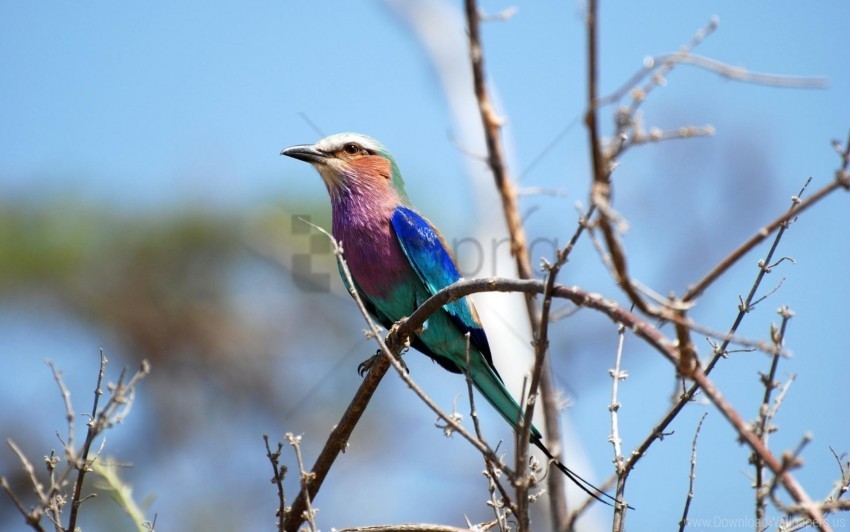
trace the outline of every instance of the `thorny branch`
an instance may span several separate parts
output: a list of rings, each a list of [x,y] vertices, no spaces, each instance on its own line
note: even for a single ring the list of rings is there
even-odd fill
[[[820,77],[806,77],[754,72],[743,68],[730,65],[720,61],[691,53],[692,49],[717,28],[719,20],[714,17],[706,27],[701,29],[694,38],[677,52],[664,54],[646,58],[642,67],[618,89],[599,100],[599,105],[607,105],[619,101],[642,81],[651,75],[657,79],[662,78],[677,64],[690,65],[707,70],[722,77],[750,84],[759,84],[779,87],[801,89],[820,89],[828,87],[828,79]],[[636,100],[644,100],[647,93],[646,86],[632,93]],[[655,87],[659,83],[650,81],[647,86]]]
[[[408,387],[455,432],[467,440],[511,480],[515,480],[515,474],[484,441],[478,439],[466,429],[452,416],[444,412],[409,376],[398,358],[405,347],[407,338],[422,326],[427,315],[419,323],[402,320],[395,325],[385,339],[369,314],[355,286],[343,254],[343,247],[327,231],[306,221],[329,238],[346,284],[369,328],[369,333],[379,345],[381,353],[372,360],[363,382],[342,417],[329,436],[312,469],[310,478],[304,484],[287,515],[284,524],[284,530],[295,531],[303,523],[304,515],[310,501],[314,499],[334,461],[346,446],[352,431],[365,411],[369,401],[381,380],[391,365]],[[439,309],[441,305],[434,308],[428,316]]]
[[[503,508],[506,506],[509,511],[515,514],[517,513],[517,507],[513,502],[509,494],[499,479],[499,473],[493,463],[485,455],[485,475],[488,479],[489,489],[491,496],[491,504],[498,520],[500,528],[507,530],[506,514]],[[464,373],[466,382],[470,408],[470,415],[473,421],[473,425],[476,437],[480,440],[484,441],[474,400],[473,383],[472,376],[470,370],[471,366],[470,355],[470,334],[466,332],[466,365]],[[499,492],[501,499],[500,501],[496,500],[494,495],[495,491]]]
[[[375,326],[358,295],[354,290],[353,294],[384,356],[378,357],[342,419],[333,432],[312,470],[316,475],[296,499],[293,509],[286,524],[286,530],[295,530],[300,526],[305,496],[314,497],[334,460],[346,443],[351,432],[362,414],[378,383],[391,364],[414,391],[418,389],[405,373],[403,368],[393,355],[401,349],[390,350]],[[741,437],[765,463],[777,477],[800,506],[800,510],[817,522],[823,523],[819,509],[815,507],[793,478],[759,441],[736,412],[720,395],[708,379],[706,375],[726,351],[727,346],[751,301],[751,296],[742,307],[738,319],[713,360],[704,371],[698,368],[691,376],[696,383],[624,465],[630,470],[646,450],[700,387],[734,427]],[[546,293],[546,283],[534,280],[479,279],[455,283],[433,295],[405,320],[400,321],[386,340],[394,345],[420,327],[428,317],[448,302],[476,292],[491,291],[515,291],[531,294]],[[576,305],[601,311],[617,323],[623,324],[676,365],[679,356],[675,347],[653,326],[613,303],[575,288],[554,285],[551,291],[552,297],[568,298]],[[471,442],[504,471],[511,473],[490,449],[444,413],[419,390],[428,405],[456,431]],[[336,246],[335,251],[347,278],[349,286],[353,286],[340,247]],[[763,263],[771,264],[772,252]],[[792,215],[801,211],[792,207]],[[792,216],[785,216],[782,221],[787,221]]]
[[[599,210],[598,225],[602,232],[610,257],[611,262],[617,275],[615,281],[626,293],[633,304],[642,312],[649,313],[649,308],[639,294],[628,274],[626,258],[612,223],[618,218],[611,205],[612,187],[610,176],[613,169],[613,161],[604,155],[598,127],[598,36],[598,9],[597,0],[588,0],[586,19],[588,59],[587,84],[587,108],[585,119],[589,137],[590,158],[592,163],[592,173],[591,204]]]
[[[787,224],[794,219],[802,212],[818,202],[840,187],[847,187],[847,185],[836,179],[815,192],[805,200],[799,200],[799,195],[792,199],[793,205],[790,209],[759,230],[755,234],[722,260],[704,277],[694,285],[690,286],[681,301],[692,302],[703,293],[707,287],[715,281],[727,270],[736,263],[746,254],[763,241],[775,231],[787,229]],[[770,264],[769,260],[764,264]]]
[[[690,464],[689,481],[689,487],[681,519],[679,523],[679,532],[684,532],[688,524],[688,515],[690,507],[694,494],[694,482],[696,478],[695,467],[696,469],[697,449],[697,440],[707,413],[703,413],[698,424],[693,438]]]
[[[747,296],[739,305],[738,314],[727,334],[719,346],[715,346],[713,356],[706,366],[704,371],[706,375],[710,373],[716,364],[723,358],[727,356],[729,346],[745,316],[753,308],[755,296],[765,275],[768,271],[765,266],[771,264],[778,245],[788,226],[789,222],[781,226],[765,258],[760,261],[759,271]],[[700,387],[696,382],[685,391],[657,425],[655,425],[650,433],[644,440],[631,454],[625,465],[626,474],[631,471],[648,450],[651,445],[664,434],[670,424],[686,405],[694,398]],[[797,206],[803,193],[808,185],[808,180],[797,196],[793,197],[790,212]]]
[[[791,474],[785,470],[782,464],[762,443],[730,403],[726,400],[701,368],[697,367],[690,377],[734,428],[741,439],[763,460],[765,464],[777,477],[786,490],[805,513],[815,522],[823,523],[821,511],[810,499]],[[602,312],[616,323],[624,325],[673,364],[677,366],[679,356],[677,347],[650,323],[612,302],[574,287],[555,285],[552,296],[571,300],[574,304]],[[408,318],[402,322],[402,326],[415,328],[421,326],[430,314],[449,302],[477,292],[489,291],[508,292],[516,291],[540,294],[545,290],[545,284],[537,280],[491,279],[461,280],[441,290],[428,299]]]
[[[102,350],[101,352],[101,363],[96,386],[94,393],[94,398],[90,420],[85,442],[82,450],[81,457],[67,456],[69,462],[75,462],[78,472],[77,479],[75,483],[68,528],[72,531],[76,529],[76,523],[79,507],[82,501],[81,496],[81,492],[85,475],[89,468],[88,457],[94,438],[97,434],[95,427],[95,421],[97,418],[97,409],[99,400],[102,393],[102,382],[105,371],[107,360]],[[119,382],[123,379],[124,371],[119,378]],[[66,448],[66,450],[73,451],[73,448]]]
[[[766,446],[769,435],[775,429],[769,424],[776,410],[771,408],[771,396],[780,383],[775,380],[780,357],[778,354],[773,356],[771,366],[768,374],[762,374],[761,378],[764,389],[763,399],[759,411],[758,419],[754,426],[755,432]],[[765,519],[767,507],[767,491],[764,485],[764,468],[763,463],[759,457],[754,455],[751,460],[755,468],[755,515],[758,532],[766,529],[767,523]],[[778,349],[782,347],[785,337],[787,324],[793,315],[791,310],[784,306],[779,309],[782,320],[779,329],[772,325],[771,336]],[[777,400],[777,408],[781,398],[783,394]]]
[[[585,120],[589,132],[593,173],[592,203],[600,208],[599,226],[602,231],[616,276],[616,280],[639,310],[648,314],[666,318],[662,309],[650,307],[640,294],[639,288],[629,276],[625,253],[614,230],[612,223],[620,219],[610,204],[611,192],[610,173],[615,163],[615,159],[624,149],[625,128],[635,123],[634,114],[650,92],[677,63],[689,63],[710,69],[722,75],[749,82],[775,85],[812,88],[825,86],[825,81],[820,78],[803,78],[752,73],[746,70],[730,67],[719,62],[692,55],[690,51],[718,26],[715,18],[676,54],[668,54],[649,62],[619,90],[604,98],[597,98],[597,5],[595,0],[591,0],[588,5],[587,25],[588,41],[588,109]],[[729,267],[783,224],[839,187],[850,188],[850,178],[847,174],[846,170],[837,172],[836,180],[815,193],[807,200],[799,203],[796,207],[767,226],[729,255],[700,281],[689,289],[679,303],[691,303]],[[654,73],[652,79],[643,87],[633,93],[633,100],[629,107],[619,112],[617,136],[619,141],[607,152],[603,149],[598,131],[597,111],[601,106],[618,100],[629,90],[650,74]]]
[[[426,318],[449,301],[480,291],[518,291],[525,294],[529,318],[541,352],[545,353],[545,339],[533,301],[534,293],[571,299],[576,305],[589,307],[604,313],[617,323],[624,325],[676,365],[681,359],[680,351],[654,327],[633,314],[598,296],[555,284],[551,270],[546,283],[534,280],[525,243],[525,236],[516,206],[517,196],[504,163],[499,133],[502,121],[494,111],[487,94],[479,29],[480,18],[475,0],[465,0],[475,92],[481,114],[488,151],[488,161],[501,196],[520,280],[492,279],[459,282],[438,292],[406,319],[396,324],[384,341],[354,289],[352,293],[381,349],[381,353],[338,426],[348,426],[346,430],[332,435],[313,469],[315,476],[299,495],[293,508],[303,505],[305,497],[314,497],[330,465],[348,438],[376,386],[390,365],[450,427],[472,443],[501,469],[509,472],[490,449],[478,438],[468,433],[427,398],[409,378],[396,358],[403,348],[404,340],[423,323]],[[617,280],[639,311],[658,316],[663,313],[649,307],[638,292],[640,288],[629,277],[624,253],[615,233],[614,225],[619,219],[612,207],[610,175],[614,162],[603,153],[598,130],[597,110],[604,102],[597,97],[597,0],[589,0],[587,20],[589,57],[588,66],[588,110],[584,120],[588,127],[594,178],[590,207],[599,210],[598,224],[601,228],[617,274]],[[705,370],[696,366],[689,376],[695,381],[690,396],[685,398],[644,444],[647,448],[698,389],[702,390],[797,503],[799,510],[817,523],[823,524],[821,507],[814,505],[783,464],[775,458],[708,379],[711,364]],[[835,181],[760,231],[688,292],[685,298],[676,303],[687,303],[700,295],[705,288],[749,250],[786,222],[839,187],[850,188],[850,176],[846,171],[850,148],[849,142],[842,171],[837,172]],[[716,63],[702,61],[689,54],[680,54],[674,57],[664,57],[665,69],[679,62],[688,62],[716,70],[720,68]],[[546,407],[547,431],[552,438],[557,431],[557,410]],[[686,339],[691,324],[680,311],[676,316],[664,315],[678,324]],[[554,523],[566,523],[558,508],[562,497],[552,497]],[[543,366],[540,383],[545,404],[547,396],[547,369]],[[725,336],[723,347],[716,352],[714,362],[726,353],[726,348],[734,334]],[[341,248],[337,248],[337,256],[351,287],[351,280],[342,256]],[[624,466],[628,472],[643,452],[634,455]],[[287,522],[287,530],[298,528],[300,522]],[[324,473],[317,471],[324,458]],[[520,528],[527,528],[527,521],[520,521]]]
[[[611,403],[609,407],[611,422],[611,433],[609,440],[612,444],[614,452],[613,460],[615,472],[617,476],[617,487],[615,495],[615,500],[624,501],[625,490],[624,459],[621,449],[622,442],[619,432],[619,410],[621,406],[618,397],[619,383],[627,378],[627,372],[621,370],[622,355],[625,337],[625,328],[621,323],[618,327],[618,343],[616,351],[614,368],[608,372],[612,379],[612,386]],[[614,510],[614,518],[612,529],[616,531],[623,529],[627,504],[616,504]]]
[[[99,408],[100,399],[103,394],[103,380],[108,360],[101,349],[98,375],[91,412],[88,416],[86,439],[80,449],[75,448],[75,418],[70,393],[61,375],[52,362],[47,361],[62,396],[66,411],[66,420],[68,424],[68,434],[65,441],[58,437],[64,448],[65,466],[57,472],[57,467],[61,461],[53,452],[45,458],[50,482],[46,489],[38,479],[32,465],[23,452],[10,438],[7,442],[27,472],[34,491],[38,499],[38,505],[28,511],[4,477],[0,477],[0,484],[33,530],[45,530],[40,521],[45,515],[57,530],[75,530],[81,504],[95,495],[83,497],[82,492],[86,475],[100,455],[102,447],[90,458],[94,441],[105,431],[120,423],[130,412],[138,383],[150,373],[150,365],[143,359],[140,368],[128,379],[126,369],[122,370],[116,383],[108,385],[108,399],[103,407]],[[67,504],[71,504],[67,526],[63,527],[60,521],[62,511]],[[66,490],[75,470],[77,474],[70,495]]]
[[[488,155],[487,159],[499,193],[511,243],[511,253],[515,259],[518,277],[522,279],[534,279],[534,274],[531,265],[527,241],[518,208],[517,191],[511,180],[505,160],[500,134],[503,119],[498,116],[491,102],[487,91],[483,49],[480,36],[481,15],[476,0],[465,0],[465,12],[469,41],[469,52],[474,84],[474,93],[479,107]],[[543,408],[546,442],[555,459],[562,460],[560,428],[556,395],[549,362],[544,351],[537,347],[546,343],[542,329],[544,322],[538,315],[534,299],[531,295],[525,294],[526,309],[532,334],[535,338],[535,363],[532,370],[532,380],[528,392],[528,406],[516,452],[517,472],[524,472],[529,450],[529,438],[533,417],[533,409],[539,389]],[[550,475],[547,482],[553,523],[559,528],[567,519],[565,486],[561,479]],[[526,501],[529,478],[526,474],[517,487],[518,515],[520,530],[527,530],[529,525]]]
[[[286,504],[283,481],[287,471],[287,467],[280,463],[280,457],[282,453],[282,443],[278,441],[276,451],[273,452],[270,447],[268,435],[262,435],[267,453],[267,457],[272,465],[273,473],[272,482],[277,486],[278,506],[276,516],[278,519],[278,530],[282,532],[286,513]]]
[[[644,134],[641,122],[637,114],[640,107],[646,100],[652,91],[663,84],[666,76],[676,65],[675,60],[668,60],[657,62],[650,60],[646,61],[644,67],[646,74],[653,72],[653,77],[640,88],[636,87],[644,77],[640,72],[627,82],[622,89],[596,103],[598,107],[619,100],[626,91],[632,90],[632,101],[628,107],[616,110],[617,126],[615,137],[617,141],[608,151],[607,157],[612,161],[622,154],[629,147],[646,142],[651,142],[675,138],[688,138],[694,136],[714,134],[714,129],[710,126],[703,128],[684,128],[671,132],[666,133],[652,129],[649,134]],[[718,24],[718,19],[714,16],[707,26],[699,30],[690,41],[681,47],[676,57],[687,55],[716,29]],[[631,138],[626,133],[631,126],[632,132]]]
[[[285,438],[289,444],[293,447],[295,454],[299,472],[301,488],[302,492],[306,491],[308,485],[316,473],[305,471],[300,446],[301,436],[296,436],[291,433],[286,433]],[[316,511],[312,509],[310,497],[306,497],[304,502],[305,508],[300,516],[303,520],[307,522],[310,528],[311,532],[316,532],[317,528],[315,522],[315,517]]]
[[[650,306],[640,294],[640,288],[629,276],[626,256],[614,228],[621,220],[611,205],[611,172],[615,163],[613,156],[622,151],[624,140],[619,138],[620,145],[607,154],[603,150],[598,131],[597,109],[602,105],[597,92],[597,72],[598,58],[597,45],[598,21],[597,0],[589,0],[587,9],[588,89],[588,109],[585,117],[589,138],[593,175],[591,203],[599,208],[598,225],[602,232],[611,264],[615,273],[615,280],[638,310],[648,315],[670,319],[676,324],[678,347],[674,356],[679,362],[678,370],[695,381],[693,392],[701,388],[757,455],[765,462],[801,507],[803,512],[819,526],[829,526],[823,522],[820,508],[812,504],[805,492],[787,473],[752,432],[746,428],[737,412],[731,407],[707,379],[706,372],[699,367],[685,314],[688,304],[701,294],[705,288],[753,247],[804,209],[818,201],[840,186],[850,189],[850,179],[846,171],[847,157],[843,158],[845,171],[836,172],[836,180],[804,202],[795,203],[790,211],[778,219],[736,250],[694,287],[688,290],[687,296],[658,308]],[[691,397],[682,400],[645,442],[647,448]],[[631,122],[635,111],[645,96],[645,92],[635,97],[631,108],[623,113],[628,119],[618,121],[621,125]],[[626,464],[629,470],[645,451],[645,446],[641,452],[636,452]],[[685,47],[687,51],[702,39],[702,33]],[[662,70],[669,70],[676,61],[670,60],[662,66]],[[725,347],[714,355],[716,359],[725,352]],[[707,30],[713,30],[713,21]]]
[[[339,532],[466,532],[477,531],[486,532],[499,524],[495,521],[483,523],[462,528],[444,525],[428,524],[406,524],[388,525],[368,526],[340,529]]]

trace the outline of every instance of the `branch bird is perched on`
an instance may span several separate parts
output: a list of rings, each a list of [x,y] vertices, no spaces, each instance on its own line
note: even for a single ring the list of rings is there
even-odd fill
[[[343,243],[344,253],[356,289],[370,314],[387,329],[399,320],[409,315],[433,294],[461,278],[449,248],[437,229],[413,207],[406,193],[400,171],[390,152],[375,139],[355,133],[344,133],[327,137],[312,145],[297,145],[284,149],[281,154],[308,162],[315,167],[328,189],[332,206],[332,231],[334,238]],[[448,371],[458,374],[467,370],[466,333],[470,335],[469,372],[474,386],[515,430],[523,416],[522,409],[506,388],[492,361],[490,346],[473,303],[468,296],[445,305],[428,319],[425,325],[410,341],[413,347],[431,358]],[[569,478],[592,497],[605,503],[601,496],[610,498],[555,459],[543,443],[540,431],[532,425],[531,441]]]

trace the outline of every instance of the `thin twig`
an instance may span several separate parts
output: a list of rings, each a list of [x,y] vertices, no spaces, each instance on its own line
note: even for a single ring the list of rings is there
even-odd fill
[[[598,47],[597,43],[598,25],[598,9],[597,0],[588,0],[586,19],[588,59],[587,86],[587,108],[585,119],[589,137],[589,144],[593,174],[591,194],[591,205],[595,205],[599,210],[598,225],[603,235],[613,267],[616,273],[615,281],[624,291],[635,306],[644,313],[651,313],[649,308],[631,281],[628,271],[626,257],[612,224],[617,217],[611,205],[612,185],[610,178],[613,162],[604,154],[598,127]]]
[[[850,461],[847,462],[846,465],[842,463],[842,459],[835,450],[830,446],[829,448],[835,459],[840,472],[840,480],[836,483],[835,488],[831,494],[826,498],[841,499],[850,489]]]
[[[498,524],[495,520],[490,522],[478,524],[470,527],[460,528],[446,525],[428,524],[416,524],[410,523],[404,524],[382,525],[358,527],[340,529],[339,532],[463,532],[478,531],[485,532]]]
[[[84,478],[89,469],[88,456],[94,439],[97,435],[97,430],[95,425],[98,414],[98,403],[100,398],[103,393],[102,388],[102,383],[108,361],[103,350],[100,350],[100,368],[98,374],[97,383],[95,388],[91,414],[86,437],[80,457],[76,459],[75,467],[78,471],[77,478],[74,486],[68,525],[68,530],[74,531],[76,528],[76,524],[79,508],[82,502],[81,495]]]
[[[661,80],[674,68],[676,62],[669,59],[663,60],[651,57],[645,59],[642,68],[617,90],[610,94],[599,99],[598,105],[602,106],[618,101],[627,93],[632,90],[651,73],[655,73],[652,79],[645,84],[643,88],[633,95],[632,107],[629,112],[633,113],[651,91],[659,85]],[[676,54],[667,54],[663,57],[674,57],[684,54],[688,54],[716,30],[719,24],[719,20],[716,16],[711,18],[708,24],[696,32],[690,41],[681,46]]]
[[[628,146],[637,146],[643,144],[654,143],[672,140],[680,140],[698,137],[708,137],[713,136],[716,132],[714,126],[710,125],[702,126],[682,126],[674,129],[664,130],[654,127],[647,132],[640,130],[635,130],[629,140]]]
[[[12,490],[5,477],[0,477],[0,483],[19,511],[24,517],[27,524],[35,530],[42,531],[43,529],[40,523],[40,518],[49,502],[37,477],[33,466],[21,449],[17,446],[11,438],[7,438],[7,443],[12,450],[17,456],[27,474],[35,492],[39,499],[40,505],[29,512]]]
[[[826,530],[830,529],[819,506],[812,501],[805,491],[787,469],[785,463],[777,459],[749,427],[737,411],[722,395],[701,369],[697,368],[691,377],[699,385],[705,394],[737,432],[739,437],[746,443],[774,474],[799,506],[799,511],[806,514],[812,521],[814,525]]]
[[[780,356],[776,354],[773,358],[769,372],[762,375],[762,383],[764,387],[763,399],[759,411],[758,421],[755,425],[756,433],[764,444],[768,445],[768,436],[774,429],[768,425],[774,413],[771,409],[771,395],[779,384],[775,379]],[[767,523],[765,519],[767,506],[767,492],[764,485],[764,466],[760,458],[754,455],[752,459],[755,470],[755,515],[757,532],[760,532],[767,529]],[[783,345],[788,322],[794,314],[784,306],[779,309],[782,320],[779,328],[772,326],[772,338],[776,346],[781,349]]]
[[[807,89],[819,89],[828,88],[828,79],[823,77],[794,76],[768,73],[754,72],[741,67],[737,67],[717,60],[680,50],[679,52],[662,54],[646,58],[642,67],[626,82],[620,88],[600,99],[600,105],[607,105],[620,100],[642,80],[666,65],[680,64],[693,66],[707,70],[731,80],[752,84],[766,85],[784,88]]]
[[[67,436],[65,441],[60,440],[63,444],[66,450],[75,450],[75,415],[71,400],[71,396],[70,392],[65,384],[60,371],[55,366],[51,360],[47,360],[46,363],[50,368],[62,396],[65,407],[68,430]],[[66,457],[72,462],[73,457]]]
[[[278,508],[276,514],[278,521],[277,525],[280,532],[283,532],[283,528],[286,511],[286,505],[285,494],[283,484],[283,480],[287,471],[287,467],[279,462],[283,446],[281,442],[277,442],[277,450],[273,452],[270,447],[268,435],[263,434],[263,438],[267,452],[267,456],[273,468],[273,476],[271,480],[277,487],[278,501]]]
[[[812,441],[813,437],[811,433],[805,432],[802,437],[796,448],[792,451],[784,451],[781,457],[782,459],[783,471],[791,470],[801,466],[802,462],[800,456],[805,447]],[[780,501],[777,491],[780,486],[778,477],[774,476],[771,480],[771,485],[765,489],[771,500],[777,508],[785,513],[789,516],[801,513],[792,506]]]
[[[608,440],[613,444],[614,456],[613,460],[615,472],[617,476],[617,489],[614,497],[620,501],[624,500],[625,483],[626,479],[624,464],[624,459],[621,449],[622,441],[619,434],[619,420],[618,415],[621,404],[618,399],[619,381],[627,379],[628,373],[621,370],[621,362],[625,336],[625,327],[621,324],[618,328],[618,343],[616,351],[614,368],[608,372],[612,379],[612,385],[611,402],[609,406],[611,421],[611,435]],[[618,532],[623,530],[625,520],[626,504],[615,504],[612,530]]]
[[[769,73],[755,72],[743,68],[730,65],[714,59],[689,53],[685,54],[679,53],[675,54],[663,54],[657,57],[657,61],[685,64],[708,70],[728,79],[751,84],[767,85],[775,87],[801,89],[824,89],[829,87],[828,79],[823,77],[781,75]]]
[[[747,296],[738,306],[738,313],[721,345],[715,347],[713,356],[704,369],[706,375],[710,374],[716,365],[728,352],[728,348],[744,318],[752,308],[755,296],[767,271],[763,265],[772,263],[773,257],[788,225],[782,225],[774,238],[773,242],[764,259],[759,262],[759,270]],[[629,470],[635,467],[637,463],[645,454],[651,445],[660,437],[686,404],[692,401],[699,389],[698,384],[694,384],[681,395],[678,400],[652,429],[650,433],[632,453],[626,463],[626,468]],[[810,180],[806,180],[798,195],[792,197],[792,203],[789,212],[797,205]]]
[[[475,94],[479,107],[488,153],[487,161],[493,174],[501,199],[505,218],[508,224],[511,246],[511,253],[515,258],[520,278],[533,278],[533,272],[527,252],[526,238],[517,206],[516,192],[504,161],[502,142],[500,136],[500,130],[504,121],[497,114],[490,100],[486,85],[484,58],[480,35],[480,17],[476,0],[466,0],[465,9],[470,47],[469,51],[472,68]]]
[[[563,530],[570,531],[575,530],[577,520],[589,509],[591,505],[598,501],[595,498],[588,496],[578,505],[571,511],[566,525]],[[602,483],[598,487],[599,492],[605,492],[615,485],[618,476],[615,474],[610,476]]]
[[[500,134],[503,121],[495,112],[487,91],[483,49],[480,34],[480,14],[476,0],[465,0],[465,12],[469,41],[469,54],[473,77],[474,94],[478,103],[488,154],[487,160],[491,170],[499,193],[511,243],[511,253],[515,260],[518,275],[520,279],[534,279],[534,274],[530,260],[526,238],[518,208],[517,193],[507,169]],[[536,366],[532,371],[538,376],[528,393],[536,395],[538,384],[542,399],[546,438],[555,459],[561,460],[560,444],[561,438],[555,389],[548,360],[535,357]],[[566,522],[566,496],[563,482],[550,475],[548,483],[552,520],[557,528]],[[525,294],[526,309],[532,335],[537,335],[541,325],[533,298],[530,294]],[[528,454],[529,438],[522,438],[517,449],[518,462]],[[528,529],[527,512],[521,512],[518,516],[520,530]],[[524,505],[525,493],[517,493],[518,504]],[[527,489],[527,483],[523,482],[518,488],[519,492]],[[524,422],[530,429],[532,417],[528,416]]]
[[[87,436],[82,448],[78,451],[74,446],[75,420],[70,393],[59,371],[52,362],[47,361],[63,398],[69,431],[65,441],[57,432],[57,437],[63,445],[66,464],[58,473],[57,465],[62,461],[53,450],[44,459],[49,477],[49,485],[46,489],[36,476],[31,463],[12,440],[6,440],[30,476],[30,482],[38,498],[38,505],[28,512],[3,478],[3,486],[14,503],[22,512],[28,525],[37,530],[43,530],[40,520],[44,516],[51,522],[56,530],[76,530],[76,520],[81,504],[95,495],[82,497],[82,487],[85,476],[94,462],[101,454],[106,441],[101,442],[100,447],[90,459],[92,442],[105,430],[117,423],[128,413],[133,401],[134,386],[151,371],[147,362],[142,360],[141,369],[125,384],[123,371],[117,385],[110,388],[110,395],[106,406],[98,410],[99,398],[103,393],[102,386],[107,360],[101,349],[99,371],[92,410],[89,416]],[[60,521],[62,510],[68,502],[72,503],[68,526],[64,527]],[[76,469],[77,475],[71,494],[65,492],[69,478]]]
[[[834,180],[823,187],[804,200],[799,200],[800,195],[796,196],[792,206],[789,210],[765,226],[721,261],[699,281],[688,289],[682,299],[686,302],[693,301],[705,291],[707,287],[715,281],[727,270],[736,263],[748,252],[778,229],[782,232],[786,229],[788,222],[795,218],[802,212],[818,202],[843,185],[838,180]],[[764,264],[770,264],[769,260]]]
[[[485,454],[484,459],[488,481],[492,502],[492,506],[499,524],[502,529],[506,529],[506,518],[502,509],[503,506],[507,506],[511,512],[516,513],[517,509],[512,501],[510,496],[500,481],[498,473],[492,461],[488,459]],[[481,431],[479,418],[475,406],[473,388],[473,382],[470,369],[471,368],[470,351],[470,333],[466,332],[466,364],[464,373],[466,382],[470,408],[470,415],[472,419],[476,437],[483,442],[485,440]],[[502,499],[501,501],[495,501],[495,490],[498,490]]]
[[[609,147],[609,157],[613,160],[623,154],[625,150],[631,147],[657,138],[661,140],[664,135],[652,128],[649,135],[644,133],[639,113],[639,109],[653,90],[665,84],[665,78],[676,65],[675,61],[664,61],[657,63],[657,68],[649,69],[655,73],[641,88],[637,88],[637,84],[641,81],[642,76],[634,76],[625,90],[631,90],[632,100],[627,108],[618,109],[616,113],[616,120],[617,126],[615,134],[617,142]],[[714,32],[718,25],[718,17],[712,17],[707,26],[697,31],[690,41],[679,48],[679,54],[688,54]],[[709,135],[714,133],[713,127],[709,126],[703,131]],[[645,68],[649,68],[651,59],[644,62]],[[606,105],[604,97],[598,106]],[[681,136],[673,135],[667,138],[682,138]],[[628,128],[632,130],[631,137],[627,133]]]
[[[714,385],[702,368],[697,367],[691,376],[697,387],[701,389],[737,432],[739,437],[762,458],[769,469],[778,476],[782,484],[807,515],[817,522],[822,522],[821,513],[812,503],[809,497],[791,474],[784,470],[781,462],[768,450]],[[641,318],[612,302],[574,287],[556,285],[552,292],[553,296],[570,299],[573,303],[600,311],[617,323],[621,323],[645,341],[674,365],[678,364],[678,349],[658,329]],[[539,281],[508,279],[477,279],[459,281],[439,291],[423,303],[399,328],[406,327],[405,333],[421,326],[430,314],[449,302],[474,293],[486,291],[540,293],[544,292],[545,284]]]
[[[293,447],[295,454],[300,476],[300,481],[302,492],[306,490],[315,473],[305,471],[300,447],[301,435],[296,436],[291,433],[286,433],[285,438],[289,444]],[[315,515],[316,511],[312,508],[309,497],[305,501],[305,508],[301,516],[308,524],[312,532],[316,532],[317,528],[315,522]]]
[[[690,465],[689,480],[689,488],[683,510],[682,517],[679,523],[679,532],[683,532],[687,526],[689,509],[694,495],[694,483],[696,476],[695,472],[697,453],[697,443],[700,430],[707,415],[707,411],[701,417],[696,428],[692,444],[692,449]]]
[[[537,395],[537,391],[540,387],[543,371],[546,366],[545,358],[549,347],[548,333],[553,293],[556,279],[562,266],[566,263],[571,252],[584,230],[590,217],[594,210],[592,206],[587,214],[581,216],[577,227],[567,246],[558,251],[555,263],[544,267],[547,271],[543,295],[542,308],[537,330],[533,344],[535,357],[528,396],[528,402],[525,408],[524,416],[520,421],[519,445],[517,451],[517,468],[526,463],[528,445],[523,443],[530,441],[533,413]],[[567,517],[562,515],[560,511],[552,509],[552,517],[556,526],[565,526]],[[550,486],[554,483],[563,484],[560,478],[549,481]],[[556,458],[560,455],[553,453]]]
[[[453,430],[470,442],[488,459],[493,461],[511,481],[515,478],[513,471],[502,462],[493,450],[463,427],[450,415],[445,413],[409,376],[397,357],[404,346],[406,339],[422,326],[427,316],[418,324],[403,319],[389,332],[385,340],[371,317],[355,287],[350,271],[344,257],[342,243],[336,241],[331,234],[322,228],[305,221],[330,239],[342,274],[347,286],[369,328],[369,333],[379,345],[381,355],[374,359],[363,382],[338,423],[331,432],[311,471],[311,478],[301,489],[285,519],[284,530],[295,532],[303,521],[303,514],[310,500],[314,499],[339,453],[346,447],[350,435],[362,416],[376,388],[390,367],[394,368],[406,385]],[[428,316],[438,310],[441,305],[432,309]]]

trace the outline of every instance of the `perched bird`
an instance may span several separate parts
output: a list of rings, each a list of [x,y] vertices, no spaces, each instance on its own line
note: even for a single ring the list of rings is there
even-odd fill
[[[372,138],[357,133],[344,133],[327,137],[312,145],[297,145],[284,149],[281,154],[308,162],[318,171],[327,188],[332,206],[332,235],[343,244],[344,255],[357,291],[370,314],[388,330],[397,321],[409,315],[433,294],[461,278],[450,248],[432,223],[413,207],[407,195],[400,170],[388,149]],[[493,363],[490,346],[471,298],[465,297],[448,304],[431,316],[411,340],[412,347],[428,356],[448,371],[457,374],[467,370],[466,332],[470,335],[469,372],[474,386],[516,431],[523,410],[507,389]],[[589,495],[603,502],[599,495],[610,498],[555,459],[543,443],[540,431],[532,425],[531,440],[560,470]]]

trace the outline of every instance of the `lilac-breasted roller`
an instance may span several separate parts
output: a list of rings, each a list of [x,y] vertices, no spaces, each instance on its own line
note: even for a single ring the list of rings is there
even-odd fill
[[[332,206],[332,235],[343,244],[344,254],[356,289],[370,314],[387,329],[399,320],[409,315],[433,294],[461,278],[450,248],[433,224],[413,207],[406,193],[401,173],[392,155],[384,146],[372,138],[357,133],[344,133],[327,137],[312,145],[297,145],[284,149],[281,154],[308,162],[318,171],[329,193]],[[412,347],[428,356],[448,371],[458,374],[467,370],[466,333],[470,335],[469,372],[474,386],[515,430],[523,415],[522,410],[505,386],[493,363],[490,346],[471,298],[465,297],[448,304],[431,316],[411,340]],[[583,490],[597,499],[606,495],[556,460],[555,465]],[[540,430],[531,426],[531,442],[553,461],[552,453],[543,445]]]

